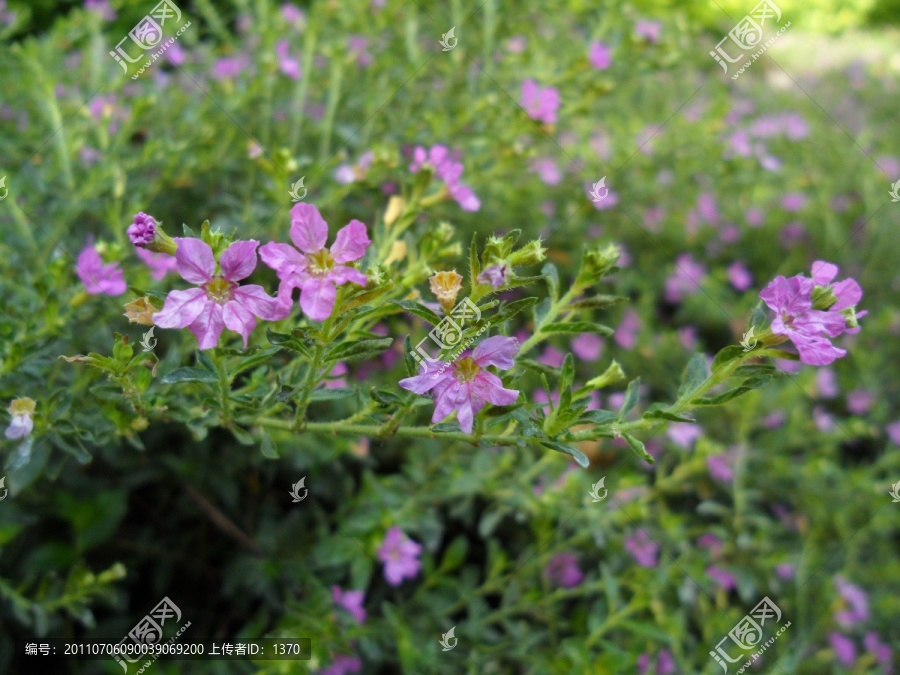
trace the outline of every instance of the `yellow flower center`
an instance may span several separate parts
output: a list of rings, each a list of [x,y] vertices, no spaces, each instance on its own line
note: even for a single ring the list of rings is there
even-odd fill
[[[472,357],[465,357],[458,360],[454,364],[454,374],[458,382],[464,383],[473,381],[481,369]]]
[[[306,257],[308,265],[307,271],[314,276],[321,277],[325,277],[335,267],[335,262],[328,249],[323,249],[315,253],[307,254]]]
[[[201,286],[206,293],[208,298],[218,304],[223,305],[233,299],[234,294],[234,290],[239,284],[229,281],[220,276],[215,276],[208,282]]]

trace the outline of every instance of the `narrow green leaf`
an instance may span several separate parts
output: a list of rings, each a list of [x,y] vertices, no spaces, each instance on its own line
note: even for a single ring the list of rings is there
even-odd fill
[[[171,384],[183,382],[214,383],[218,382],[218,378],[204,369],[192,367],[181,367],[163,376],[160,381],[163,384]]]
[[[438,325],[441,321],[441,317],[435,312],[419,302],[408,300],[389,300],[390,303],[394,304],[426,321],[432,325]]]
[[[266,429],[261,429],[261,451],[264,457],[271,459],[278,459],[279,455],[277,449],[268,432]]]
[[[342,343],[327,352],[325,356],[325,362],[338,361],[350,361],[370,358],[380,354],[390,347],[393,342],[393,338],[387,337],[380,338],[368,338],[355,341]]]
[[[578,464],[584,468],[587,468],[590,464],[590,460],[583,452],[572,446],[555,441],[547,440],[541,440],[540,443],[548,448],[571,456]]]
[[[708,378],[708,368],[706,356],[699,353],[692,356],[685,369],[681,384],[677,394],[679,399],[684,398],[689,399],[691,394],[701,387],[705,383]]]
[[[280,347],[270,347],[260,352],[241,361],[234,370],[232,375],[234,375],[248,369],[252,368],[265,362],[272,356],[280,351]]]
[[[475,281],[481,272],[481,269],[478,257],[477,246],[477,236],[473,234],[469,252],[470,282],[472,289],[479,282]]]
[[[736,345],[730,345],[720,350],[715,356],[710,370],[714,373],[728,363],[741,357],[744,352],[743,347]]]
[[[599,425],[605,425],[617,419],[617,414],[606,410],[590,410],[583,412],[579,419],[579,423],[591,423]]]
[[[575,310],[586,309],[600,309],[616,305],[626,301],[628,298],[623,296],[607,295],[597,295],[570,302],[568,307]]]
[[[319,388],[313,390],[310,395],[310,401],[321,401],[336,400],[353,396],[356,392],[356,388]]]
[[[623,422],[637,403],[640,395],[640,379],[638,376],[627,385],[623,402],[618,414],[618,420]]]
[[[548,262],[541,268],[541,275],[546,279],[548,286],[550,297],[555,301],[559,298],[559,276],[556,266]]]
[[[651,464],[655,463],[654,458],[647,452],[643,443],[639,441],[631,435],[627,433],[623,433],[622,435],[633,452],[641,459]]]
[[[680,414],[671,412],[666,409],[668,406],[664,404],[654,403],[645,411],[642,417],[645,419],[662,419],[679,422],[696,423],[694,419]]]
[[[560,390],[567,388],[570,389],[574,380],[574,359],[572,354],[568,353],[565,357],[560,373],[559,386]]]
[[[407,335],[404,340],[404,356],[407,374],[411,377],[417,375],[419,371],[419,364],[413,356],[413,349],[411,343],[410,335]]]
[[[615,331],[611,328],[605,325],[588,322],[578,321],[572,322],[558,322],[542,326],[541,333],[595,333],[605,335],[612,335]]]

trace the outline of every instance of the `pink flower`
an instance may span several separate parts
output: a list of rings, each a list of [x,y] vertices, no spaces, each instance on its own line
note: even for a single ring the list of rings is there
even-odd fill
[[[320,671],[317,671],[317,675],[347,675],[351,673],[357,673],[361,671],[362,667],[362,662],[359,657],[346,655],[336,655],[334,659],[329,667]]]
[[[846,329],[846,319],[838,312],[813,310],[811,295],[816,284],[813,279],[798,275],[789,279],[782,276],[776,277],[759,295],[776,314],[771,327],[772,333],[788,336],[797,348],[800,355],[800,361],[808,365],[826,365],[845,355],[846,351],[833,346],[828,338],[840,335]]]
[[[565,357],[565,353],[551,345],[547,345],[541,355],[536,359],[540,363],[554,368],[558,368],[562,367]]]
[[[675,262],[675,270],[665,283],[665,292],[666,300],[671,303],[679,303],[686,297],[698,292],[707,272],[704,266],[694,260],[690,254],[683,254],[678,256]]]
[[[735,453],[731,451],[727,451],[719,454],[710,456],[706,458],[707,468],[710,474],[714,479],[723,483],[729,483],[733,480],[734,474],[734,465],[736,460]]]
[[[548,185],[558,185],[562,179],[562,174],[556,162],[549,158],[540,158],[533,162],[529,170],[531,172],[537,173],[541,181]]]
[[[306,16],[304,11],[291,3],[285,3],[281,5],[281,13],[283,18],[289,23],[301,23],[305,20]]]
[[[726,591],[730,591],[734,589],[736,585],[736,578],[731,574],[716,567],[708,567],[706,570],[706,575],[716,581],[721,588]]]
[[[661,22],[656,21],[640,20],[635,25],[635,34],[642,37],[646,38],[649,42],[654,43],[658,41],[662,26]]]
[[[589,333],[582,333],[571,341],[572,352],[582,360],[590,362],[598,360],[602,354],[603,346],[603,340],[599,336]]]
[[[490,284],[495,291],[507,283],[511,279],[512,269],[508,264],[502,265],[492,265],[486,268],[477,276],[476,281],[482,284]]]
[[[900,420],[886,426],[885,429],[886,432],[891,441],[896,445],[900,446]]]
[[[422,546],[408,538],[399,527],[393,526],[388,530],[378,551],[378,557],[384,564],[384,577],[391,586],[399,586],[404,579],[414,579],[419,573],[422,564],[418,557],[422,551]]]
[[[501,379],[485,369],[490,365],[505,370],[513,367],[519,348],[517,339],[501,336],[493,336],[482,341],[470,354],[466,352],[451,363],[436,361],[423,361],[419,375],[400,380],[399,386],[422,395],[433,389],[435,408],[431,422],[437,423],[456,410],[460,428],[466,433],[472,433],[474,416],[480,412],[488,402],[499,406],[512,405],[520,392],[504,388]]]
[[[729,266],[727,270],[728,277],[730,282],[735,289],[741,292],[745,291],[752,285],[753,281],[752,275],[743,264],[742,262],[738,261]]]
[[[444,181],[450,195],[460,206],[463,210],[472,212],[480,209],[480,201],[471,188],[459,181],[464,167],[461,162],[451,160],[448,148],[442,145],[435,145],[428,151],[422,146],[415,147],[413,155],[413,162],[409,167],[410,172],[417,173],[427,165],[434,171],[435,176]]]
[[[799,211],[806,205],[808,198],[803,193],[795,192],[784,194],[781,202],[782,206],[786,211],[793,212]]]
[[[151,277],[156,280],[162,280],[169,272],[177,271],[177,262],[176,257],[163,253],[156,253],[142,248],[138,248],[134,251],[140,259],[151,268]]]
[[[227,57],[219,59],[214,63],[211,75],[216,81],[235,78],[250,65],[249,59],[245,54],[232,57]]]
[[[885,675],[889,675],[892,671],[891,667],[892,655],[891,648],[887,645],[880,642],[878,634],[873,631],[868,631],[864,639],[864,644],[868,652],[873,655],[878,663],[886,668],[884,670]]]
[[[835,576],[833,582],[840,595],[849,606],[849,608],[836,612],[834,616],[835,621],[844,629],[848,629],[859,623],[867,621],[869,617],[869,609],[868,596],[864,590],[840,576]]]
[[[847,667],[852,666],[856,660],[856,648],[852,639],[838,632],[833,632],[829,634],[829,641],[837,659],[841,664]]]
[[[104,294],[112,296],[122,295],[128,288],[124,280],[123,272],[117,263],[104,264],[99,252],[93,245],[89,244],[79,254],[76,265],[76,271],[79,278],[84,284],[88,293],[93,295],[98,294]]]
[[[817,261],[813,263],[811,272],[814,285],[829,289],[837,300],[834,305],[828,307],[828,312],[838,312],[855,306],[862,299],[862,289],[854,279],[850,278],[833,284],[831,283],[837,274],[839,269],[836,265],[823,261]],[[861,330],[857,327],[845,327],[844,332],[851,333],[857,333]],[[866,315],[866,311],[855,313],[855,318],[860,318]]]
[[[366,226],[358,220],[353,220],[338,232],[331,249],[325,248],[328,235],[328,226],[317,209],[312,204],[298,203],[291,210],[292,221],[290,236],[296,247],[271,241],[260,248],[260,256],[264,263],[276,271],[281,282],[278,293],[279,300],[289,306],[293,304],[292,293],[294,288],[301,288],[300,304],[304,313],[313,320],[323,321],[331,315],[336,297],[336,286],[351,282],[365,287],[367,280],[366,275],[352,267],[342,264],[362,258],[371,242],[367,235]]]
[[[625,312],[622,320],[616,330],[614,335],[614,339],[618,345],[624,349],[629,350],[633,348],[636,344],[639,331],[641,327],[641,321],[637,313],[628,308]]]
[[[612,60],[611,58],[612,48],[599,41],[594,41],[590,43],[589,52],[589,61],[592,66],[599,70],[604,70],[609,68]]]
[[[246,349],[249,334],[256,326],[256,317],[271,321],[286,318],[290,308],[281,306],[276,299],[268,296],[263,288],[257,285],[240,285],[236,282],[249,276],[255,269],[257,262],[256,250],[260,243],[254,240],[235,241],[221,255],[219,261],[221,273],[216,275],[216,262],[211,246],[197,238],[177,238],[176,265],[181,277],[199,287],[188,290],[174,290],[169,293],[161,311],[153,315],[154,324],[162,328],[188,328],[197,339],[199,348],[205,350],[217,346],[221,334],[225,327],[240,334]]]
[[[678,446],[686,450],[692,449],[694,443],[702,434],[702,428],[695,424],[684,422],[671,422],[667,430],[667,436]]]
[[[659,546],[654,542],[650,538],[644,530],[638,530],[636,534],[630,536],[625,538],[624,546],[626,550],[630,552],[640,566],[647,568],[657,567],[658,561]]]
[[[289,44],[287,40],[280,40],[276,46],[276,52],[278,60],[278,66],[280,71],[292,79],[297,80],[300,78],[302,71],[299,61],[295,58],[289,56]]]
[[[347,47],[349,52],[356,57],[356,62],[358,66],[365,67],[372,64],[373,58],[368,51],[369,41],[366,37],[359,35],[349,35],[347,41]]]
[[[108,0],[85,0],[84,5],[84,10],[95,12],[105,20],[107,21],[111,21],[117,18],[117,13],[111,6]]]
[[[350,613],[359,624],[365,623],[367,613],[363,607],[364,597],[364,590],[343,591],[338,585],[332,585],[331,590],[334,603],[341,607]]]
[[[567,553],[560,553],[553,556],[545,568],[545,574],[550,582],[555,585],[566,588],[571,588],[580,584],[583,580],[584,576],[579,568],[577,559],[574,555]]]
[[[556,114],[560,104],[560,99],[558,90],[552,87],[542,88],[533,80],[526,80],[522,85],[520,103],[532,119],[553,125],[557,120]]]
[[[840,391],[840,388],[837,381],[834,370],[830,368],[820,368],[816,374],[816,387],[819,397],[827,399],[836,397]]]

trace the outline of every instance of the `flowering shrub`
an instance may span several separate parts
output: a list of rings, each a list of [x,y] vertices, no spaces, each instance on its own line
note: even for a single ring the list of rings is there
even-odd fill
[[[900,162],[889,122],[897,96],[875,66],[850,66],[794,91],[770,88],[762,64],[722,88],[717,64],[699,47],[730,28],[690,6],[654,13],[626,3],[604,6],[602,22],[582,3],[562,2],[557,13],[527,2],[519,9],[374,2],[214,6],[185,2],[163,52],[138,65],[113,47],[153,6],[96,1],[57,19],[46,34],[33,34],[41,7],[0,9],[4,55],[0,119],[9,181],[1,182],[3,342],[0,381],[6,411],[0,496],[0,672],[39,672],[24,644],[54,637],[117,643],[163,596],[176,603],[193,628],[181,641],[310,637],[309,663],[253,659],[253,672],[718,672],[719,666],[802,673],[891,672],[898,640],[893,594],[900,584],[895,552],[900,426],[896,386],[896,238],[889,235]],[[191,661],[191,672],[215,672],[213,661]]]

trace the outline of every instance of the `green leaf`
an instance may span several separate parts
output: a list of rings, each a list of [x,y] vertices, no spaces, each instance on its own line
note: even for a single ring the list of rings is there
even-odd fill
[[[441,321],[441,317],[435,312],[419,302],[408,300],[389,300],[389,302],[400,307],[406,311],[415,315],[432,325],[438,325]]]
[[[163,302],[167,299],[167,294],[163,292],[155,290],[143,290],[129,285],[128,288],[130,291],[139,297],[148,297],[148,296]]]
[[[542,280],[543,276],[531,276],[523,277],[515,276],[508,281],[503,287],[504,291],[520,287]]]
[[[753,389],[759,388],[766,385],[770,380],[772,376],[765,375],[749,378],[740,385],[715,396],[709,397],[702,397],[691,402],[696,405],[714,406],[723,404]]]
[[[767,321],[766,306],[762,300],[760,300],[755,307],[750,317],[748,330],[751,328],[755,329],[763,326]]]
[[[620,422],[625,420],[627,416],[637,403],[640,395],[640,378],[638,377],[629,383],[626,389],[623,402],[618,414],[618,419]]]
[[[541,268],[541,275],[546,279],[548,286],[550,297],[555,301],[559,298],[559,278],[556,266],[548,262]]]
[[[568,308],[575,310],[586,309],[600,309],[616,305],[626,301],[628,298],[623,296],[607,295],[597,295],[570,302]]]
[[[240,444],[247,446],[256,446],[256,441],[251,433],[235,425],[229,428],[233,436],[237,439]]]
[[[686,367],[677,394],[679,399],[684,398],[689,400],[691,394],[697,390],[705,383],[708,378],[708,368],[706,356],[699,353],[693,355]]]
[[[478,283],[476,280],[481,271],[480,262],[479,264],[477,249],[477,242],[476,235],[473,234],[469,252],[470,280],[472,289]]]
[[[193,367],[181,367],[167,374],[161,378],[160,382],[164,384],[171,384],[183,382],[214,383],[218,382],[218,378],[204,369]]]
[[[645,419],[663,419],[671,421],[681,422],[696,423],[695,419],[671,412],[667,410],[668,406],[660,403],[654,403],[645,411],[642,417]]]
[[[272,356],[280,351],[280,347],[270,347],[242,360],[233,371],[232,376],[237,374],[243,371],[254,367],[266,361]]]
[[[615,330],[605,325],[588,322],[578,321],[572,322],[558,322],[542,326],[541,333],[596,333],[608,336],[614,334]]]
[[[587,468],[590,464],[590,460],[583,452],[572,446],[555,441],[547,440],[541,440],[540,443],[546,447],[551,449],[571,456],[578,464],[584,468]]]
[[[417,375],[419,371],[419,364],[413,356],[413,349],[411,343],[411,339],[409,335],[407,335],[404,340],[404,356],[407,374],[411,377]]]
[[[369,393],[370,397],[378,403],[383,406],[402,405],[403,399],[394,392],[390,387],[385,386],[380,388],[372,387],[370,388]]]
[[[548,314],[552,306],[552,300],[548,297],[535,306],[533,311],[535,324],[536,327],[540,327]]]
[[[496,323],[509,320],[521,312],[530,307],[538,300],[534,296],[525,298],[502,304],[499,308],[497,314],[491,319],[491,323]]]
[[[524,359],[517,359],[517,364],[535,372],[552,377],[557,377],[559,374],[559,369],[547,365],[531,359]]]
[[[724,366],[726,364],[741,357],[744,353],[744,348],[738,345],[730,345],[720,350],[715,356],[710,370],[714,373]]]
[[[302,354],[308,358],[312,358],[312,355],[308,348],[299,339],[292,335],[273,331],[267,328],[267,338],[270,343],[279,347],[291,350]]]
[[[314,389],[310,394],[310,401],[321,401],[336,400],[353,396],[356,392],[356,388],[320,388],[318,389]]]
[[[795,361],[799,361],[799,354],[777,349],[762,349],[764,350],[755,351],[753,356],[764,357],[768,357],[778,359]]]
[[[264,457],[271,459],[278,459],[279,455],[277,449],[268,432],[266,429],[261,429],[261,450]]]
[[[572,354],[568,353],[565,357],[560,373],[559,386],[560,390],[568,388],[570,389],[574,380],[574,359]]]
[[[197,238],[195,232],[190,227],[183,223],[183,232],[185,237],[188,238]]]
[[[338,345],[327,352],[325,356],[325,362],[340,361],[350,361],[370,358],[383,352],[390,347],[393,342],[393,338],[387,337],[380,338],[368,338],[359,340],[352,342],[345,342]]]
[[[617,419],[617,414],[606,410],[588,410],[581,415],[578,421],[580,423],[591,423],[599,425],[605,425]]]
[[[631,435],[627,433],[623,433],[622,435],[633,452],[641,459],[651,464],[655,463],[654,458],[647,452],[643,443],[639,441]]]
[[[433,425],[429,427],[431,431],[442,433],[445,432],[457,432],[461,431],[458,421],[450,421],[448,422],[441,422]]]

